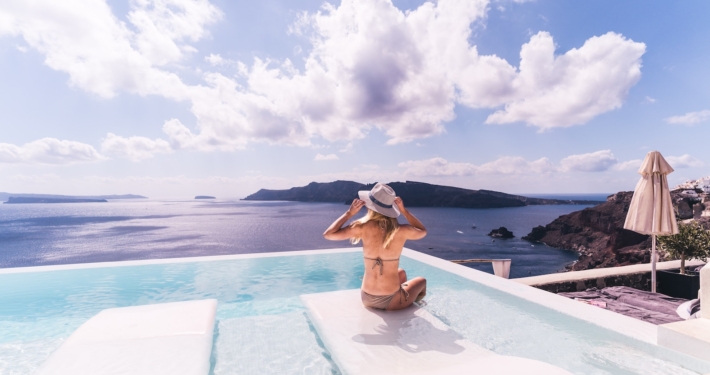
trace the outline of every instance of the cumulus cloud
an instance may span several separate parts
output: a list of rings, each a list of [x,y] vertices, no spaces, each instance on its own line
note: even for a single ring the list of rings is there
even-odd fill
[[[68,74],[71,85],[107,98],[121,91],[142,95],[157,95],[188,103],[196,119],[195,126],[187,127],[178,119],[169,120],[162,126],[172,147],[205,150],[231,150],[245,147],[250,141],[308,146],[314,137],[332,141],[350,141],[365,137],[373,128],[385,133],[392,144],[444,133],[444,124],[455,118],[455,105],[477,108],[502,108],[488,117],[487,123],[523,122],[544,129],[581,124],[602,113],[620,107],[630,87],[638,81],[645,46],[613,32],[590,38],[580,47],[557,56],[551,34],[540,31],[522,46],[518,68],[496,55],[482,55],[469,43],[473,25],[486,17],[488,0],[439,0],[405,12],[395,7],[390,0],[344,0],[337,6],[326,3],[317,13],[302,12],[289,31],[309,40],[310,47],[303,49],[304,68],[298,69],[289,59],[275,60],[256,58],[250,62],[235,62],[237,76],[206,71],[201,84],[190,85],[180,80],[178,65],[196,51],[191,44],[209,34],[206,28],[221,18],[221,11],[206,0],[132,0],[126,23],[121,22],[104,0],[27,1],[13,0],[0,3],[0,35],[21,35],[29,46],[43,53],[48,67]],[[227,60],[211,53],[205,61],[218,66]]]
[[[52,164],[59,165],[98,161],[104,159],[91,145],[74,141],[60,140],[53,138],[43,138],[41,139],[27,143],[21,146],[5,143],[0,143],[0,163],[15,164]]]
[[[404,174],[412,176],[466,176],[478,174],[514,174],[537,173],[548,173],[554,171],[555,167],[547,158],[543,158],[533,161],[528,161],[521,157],[502,157],[496,160],[479,166],[469,163],[460,163],[452,162],[440,157],[437,157],[429,159],[403,162],[398,164],[398,167],[405,168]]]
[[[611,167],[618,163],[618,161],[610,150],[601,150],[595,152],[583,154],[572,155],[562,159],[560,163],[562,171],[594,172],[606,171]]]
[[[502,157],[492,162],[486,163],[482,165],[478,168],[478,173],[495,174],[516,174],[533,173],[542,174],[552,172],[556,170],[555,166],[550,162],[548,158],[542,158],[532,161],[528,161],[521,157],[511,157]]]
[[[151,140],[150,138],[136,136],[128,137],[123,137],[108,133],[101,146],[102,152],[107,155],[112,156],[129,159],[135,162],[154,157],[156,154],[173,152],[170,145],[167,141],[160,139]]]
[[[233,61],[226,59],[225,59],[218,54],[211,54],[205,57],[205,61],[209,63],[213,66],[219,66],[227,64]]]
[[[315,156],[314,160],[317,161],[328,161],[339,160],[339,158],[336,154],[332,154],[324,155],[319,153]]]
[[[612,166],[611,169],[617,171],[634,170],[638,170],[641,166],[643,160],[639,159],[635,159],[624,162],[621,162]]]
[[[645,52],[645,44],[634,42],[618,34],[612,32],[588,39],[580,49],[573,49],[560,56],[554,56],[555,46],[550,33],[540,32],[521,48],[520,72],[509,81],[510,88],[505,92],[510,99],[503,96],[500,100],[506,100],[505,108],[494,113],[487,118],[486,123],[497,124],[523,122],[537,127],[541,130],[582,124],[601,114],[621,107],[629,89],[637,83],[641,76],[641,57]]]
[[[707,121],[710,117],[710,110],[702,110],[704,111],[690,112],[683,115],[669,117],[664,120],[670,124],[693,125],[703,122]]]
[[[187,99],[187,88],[176,74],[160,68],[182,60],[195,50],[186,41],[195,41],[207,35],[206,26],[216,21],[222,13],[206,0],[131,0],[130,10],[127,16],[130,26],[120,21],[104,0],[69,0],[59,1],[45,0],[33,1],[11,0],[0,2],[0,35],[13,35],[22,36],[28,45],[45,55],[45,65],[53,69],[67,73],[71,85],[103,97],[111,97],[122,91],[143,95],[158,95],[177,100]]]
[[[668,162],[674,169],[682,168],[697,167],[701,167],[705,164],[700,160],[687,154],[685,154],[681,156],[669,156],[665,158]]]
[[[476,173],[477,168],[475,165],[468,163],[453,163],[441,157],[436,157],[431,159],[402,162],[398,164],[398,167],[405,168],[404,174],[414,176],[458,176],[471,175]]]

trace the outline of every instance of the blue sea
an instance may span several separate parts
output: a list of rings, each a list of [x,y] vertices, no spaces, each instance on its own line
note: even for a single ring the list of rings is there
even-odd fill
[[[208,201],[150,200],[115,200],[106,203],[54,204],[0,204],[0,268],[129,260],[320,249],[352,246],[347,241],[331,242],[322,238],[322,232],[348,208],[343,204],[286,202],[264,202],[213,200]],[[588,207],[580,205],[561,205],[493,209],[409,208],[426,225],[429,234],[424,240],[407,242],[407,247],[445,259],[494,258],[512,258],[511,277],[522,277],[556,272],[578,258],[576,254],[521,240],[534,226],[547,224],[559,216]],[[491,229],[506,226],[516,237],[508,240],[494,239],[486,235]],[[474,268],[492,273],[491,264],[473,264]],[[573,199],[599,199],[595,196],[577,196]]]

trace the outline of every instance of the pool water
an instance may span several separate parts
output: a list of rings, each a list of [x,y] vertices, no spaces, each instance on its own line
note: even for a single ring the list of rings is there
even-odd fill
[[[298,297],[302,294],[359,288],[363,271],[360,252],[334,253],[124,266],[0,274],[0,374],[31,374],[81,324],[100,311],[107,308],[208,298],[219,300],[212,358],[212,374],[340,374],[321,344]],[[682,366],[689,366],[697,371],[710,372],[710,365],[675,352],[643,343],[471,281],[418,261],[403,256],[401,263],[411,277],[423,274],[428,280],[428,310],[468,339],[497,353],[537,359],[562,367],[576,374],[699,374]]]

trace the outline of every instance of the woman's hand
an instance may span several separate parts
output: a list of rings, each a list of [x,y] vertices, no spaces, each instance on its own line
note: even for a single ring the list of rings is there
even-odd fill
[[[354,199],[351,205],[347,211],[348,216],[352,216],[356,215],[365,204],[366,203],[362,200],[355,198],[357,199]]]
[[[400,197],[396,197],[394,201],[394,203],[400,212],[401,213],[403,213],[405,211],[406,211],[403,201]]]

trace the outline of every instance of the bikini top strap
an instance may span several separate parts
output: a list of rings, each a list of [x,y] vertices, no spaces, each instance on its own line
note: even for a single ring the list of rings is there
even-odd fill
[[[388,261],[398,261],[399,259],[400,258],[394,259],[382,259],[379,257],[375,258],[371,258],[367,257],[364,256],[365,259],[374,260],[375,260],[375,264],[374,262],[372,269],[375,269],[378,265],[380,268],[380,275],[384,274],[383,273],[383,262]]]

